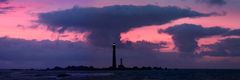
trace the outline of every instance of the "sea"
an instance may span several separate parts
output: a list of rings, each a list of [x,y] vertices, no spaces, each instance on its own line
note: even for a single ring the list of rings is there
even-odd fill
[[[226,69],[173,69],[171,70],[127,70],[119,71],[121,70],[115,71],[106,71],[102,70],[96,71],[56,71],[36,70],[0,70],[0,80],[240,80],[240,70]]]

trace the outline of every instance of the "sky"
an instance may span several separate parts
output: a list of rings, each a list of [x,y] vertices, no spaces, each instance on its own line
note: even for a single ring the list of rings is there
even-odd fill
[[[117,44],[117,59],[123,58],[124,65],[129,67],[138,66],[157,66],[173,68],[198,68],[221,69],[240,69],[240,25],[239,21],[240,17],[239,0],[0,0],[0,68],[19,68],[23,69],[30,68],[44,68],[58,66],[64,67],[71,65],[82,65],[100,67],[107,67],[111,66],[112,47],[111,49],[112,42]]]

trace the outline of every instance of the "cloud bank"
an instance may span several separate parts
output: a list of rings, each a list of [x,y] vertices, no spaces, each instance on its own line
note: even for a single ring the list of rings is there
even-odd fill
[[[18,39],[3,37],[1,38],[0,39],[0,45],[1,43],[0,50],[0,64],[1,62],[0,68],[44,68],[58,66],[80,65],[86,65],[98,67],[107,67],[111,66],[111,59],[112,53],[111,44],[109,44],[108,48],[101,48],[89,45],[85,43],[81,42],[58,41],[51,41],[47,40],[41,41],[30,40]],[[165,65],[165,66],[169,65],[169,62],[162,62],[166,59],[170,59],[168,58],[174,57],[175,54],[157,54],[160,52],[156,51],[153,51],[152,49],[161,47],[161,45],[154,44],[146,42],[139,41],[134,45],[132,45],[131,49],[121,49],[117,47],[117,59],[123,58],[125,62],[124,63],[125,65],[130,66],[156,66]],[[173,62],[170,62],[174,64],[175,64],[174,60],[168,60]],[[144,59],[142,58],[146,59],[141,61],[138,59]],[[158,64],[158,62],[161,62],[161,64]],[[183,64],[178,64],[181,65]]]
[[[217,56],[221,56],[228,57],[226,56],[235,57],[240,56],[240,50],[239,52],[240,48],[240,38],[226,38],[228,39],[224,39],[219,42],[215,44],[210,45],[206,45],[203,47],[211,49],[210,51],[205,51],[200,54],[202,55]]]
[[[3,37],[0,40],[0,64],[1,62],[0,68],[44,68],[57,66],[82,65],[86,65],[98,67],[107,67],[111,66],[111,54],[112,52],[110,43],[109,48],[101,48],[89,45],[85,43],[80,42],[58,41],[47,41],[49,40],[40,41],[28,40]],[[176,53],[162,53],[158,51],[153,51],[152,49],[160,47],[159,45],[154,44],[146,42],[142,42],[141,41],[133,45],[132,49],[123,49],[117,48],[117,59],[124,58],[124,65],[129,67],[136,66],[158,66],[176,68],[217,68],[212,66],[220,65],[233,64],[228,66],[218,66],[218,68],[236,68],[240,66],[233,62],[223,62],[225,63],[215,61],[211,62],[197,62],[200,58],[191,57],[187,58],[183,57],[179,57]]]
[[[200,3],[204,3],[209,5],[213,5],[220,6],[227,4],[228,3],[224,0],[195,0]]]
[[[169,34],[173,36],[172,38],[174,42],[175,45],[181,54],[181,55],[194,56],[213,56],[230,57],[235,57],[240,56],[239,52],[240,46],[240,31],[239,29],[235,29],[231,30],[227,28],[217,27],[212,27],[206,28],[200,25],[188,24],[180,24],[182,25],[177,25],[167,28],[164,32]],[[198,40],[201,38],[205,38],[210,37],[213,36],[219,36],[226,37],[214,44],[210,44],[202,46],[201,47],[202,48],[208,49],[207,51],[203,51],[197,52],[195,51],[200,48],[199,44],[198,46]],[[236,38],[232,38],[233,35]],[[162,33],[162,30],[161,31]]]
[[[88,41],[94,45],[103,47],[114,42],[121,44],[120,37],[120,33],[128,31],[130,29],[139,27],[143,26],[154,25],[159,25],[167,23],[177,19],[182,18],[191,17],[189,18],[201,17],[210,16],[214,14],[207,14],[198,12],[188,9],[184,9],[176,7],[162,7],[149,5],[145,6],[122,5],[121,5],[116,5],[112,6],[108,6],[99,8],[92,7],[86,8],[76,7],[76,6],[70,9],[55,11],[45,13],[41,13],[39,14],[39,18],[38,23],[48,25],[48,28],[53,31],[57,31],[62,32],[66,30],[80,31],[88,31],[92,33],[88,36]]]

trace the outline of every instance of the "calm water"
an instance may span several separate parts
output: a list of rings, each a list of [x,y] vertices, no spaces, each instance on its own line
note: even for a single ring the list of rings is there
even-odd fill
[[[158,70],[140,71],[26,71],[20,70],[22,71],[5,70],[1,70],[0,73],[0,80],[240,80],[240,70]],[[63,77],[59,77],[57,76],[61,74],[66,74],[70,76]]]

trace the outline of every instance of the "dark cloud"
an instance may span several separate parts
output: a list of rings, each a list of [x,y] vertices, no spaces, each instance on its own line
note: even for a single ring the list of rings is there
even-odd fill
[[[232,30],[225,34],[225,36],[240,36],[240,29],[236,29]]]
[[[205,3],[209,5],[214,5],[221,6],[226,4],[228,3],[224,0],[195,0],[200,3]]]
[[[82,42],[78,42],[60,41],[51,41],[47,40],[41,41],[30,40],[18,39],[9,38],[5,37],[6,38],[0,38],[0,45],[1,43],[0,50],[0,64],[1,62],[0,68],[32,68],[30,67],[37,68],[43,68],[57,66],[78,65],[93,65],[99,67],[103,66],[107,66],[110,62],[111,56],[111,49],[105,49],[97,48],[93,46],[90,46]],[[108,47],[111,47],[111,43],[110,46]]]
[[[0,3],[6,3],[10,0],[0,0]]]
[[[201,55],[217,56],[226,56],[224,57],[229,56],[235,57],[233,56],[237,57],[235,56],[240,56],[240,38],[229,38],[222,40],[215,44],[210,45],[206,45],[203,47],[211,49],[209,50],[211,51],[206,51],[201,53]]]
[[[89,65],[97,67],[107,67],[111,66],[111,55],[112,57],[111,43],[108,48],[102,48],[94,46],[89,45],[85,43],[79,42],[57,41],[50,41],[46,40],[42,41],[28,40],[20,39],[16,39],[4,37],[5,38],[0,38],[0,45],[1,43],[0,50],[0,69],[7,68],[35,68],[42,68],[58,66],[79,65]],[[178,54],[174,53],[167,52],[165,53],[157,51],[153,51],[152,49],[156,49],[160,47],[164,47],[166,43],[162,42],[160,45],[150,43],[148,42],[140,41],[135,44],[130,46],[134,46],[130,48],[132,49],[120,48],[117,44],[117,59],[122,58],[124,59],[124,65],[129,67],[136,66],[158,66],[174,68],[239,68],[240,65],[232,62],[221,62],[223,61],[218,62],[214,61],[208,62],[195,62],[201,58],[189,57],[187,58],[183,57],[179,57]],[[229,66],[221,66],[227,64]]]
[[[14,9],[16,7],[9,6],[7,7],[0,7],[0,14],[3,14]]]
[[[6,7],[0,7],[0,10],[10,10],[15,8],[11,6],[10,6]]]
[[[196,17],[200,17],[213,15],[215,14],[207,14],[201,13],[187,9],[184,9],[176,7],[162,7],[149,5],[147,6],[142,6],[122,5],[118,5],[114,6],[110,6],[99,8],[89,7],[91,8],[86,8],[74,7],[70,9],[56,11],[44,13],[40,13],[39,16],[39,20],[36,22],[43,24],[48,25],[48,28],[53,31],[57,31],[61,32],[66,30],[81,31],[90,31],[91,33],[88,38],[88,41],[95,45],[100,46],[106,46],[114,42],[120,44],[120,33],[128,31],[129,29],[143,26],[152,25],[159,25],[181,18],[189,17],[193,18]]]
[[[91,65],[97,67],[109,67],[111,64],[111,45],[110,43],[109,48],[101,48],[87,45],[87,44],[79,42],[56,41],[50,41],[46,40],[44,41],[24,40],[20,39],[4,38],[0,38],[0,45],[1,43],[0,50],[0,68],[43,68],[57,66],[80,65]],[[123,58],[124,60],[124,64],[127,66],[162,66],[175,67],[183,65],[191,65],[184,62],[190,63],[194,63],[190,60],[180,59],[175,56],[175,54],[159,54],[159,52],[150,50],[150,49],[155,48],[160,46],[146,42],[140,41],[130,50],[128,49],[119,49],[117,45],[117,58]],[[145,49],[140,47],[144,46],[140,44],[144,44]],[[176,65],[172,66],[170,66],[174,64]],[[183,64],[178,64],[178,63],[182,63]],[[149,47],[151,48],[146,48]]]
[[[198,44],[197,40],[200,38],[212,36],[216,35],[220,35],[224,34],[230,30],[228,29],[227,29],[219,27],[215,27],[205,28],[199,25],[189,24],[180,24],[182,25],[178,25],[171,27],[167,28],[165,31],[165,32],[170,34],[174,36],[172,37],[174,41],[175,46],[176,46],[181,53],[188,55],[193,55],[194,51],[198,48]]]
[[[78,42],[58,41],[50,41],[46,40],[42,41],[28,40],[20,39],[16,39],[4,37],[5,38],[0,38],[0,45],[1,43],[0,50],[0,68],[43,68],[57,66],[79,65],[91,65],[97,67],[109,67],[111,64],[111,58],[112,54],[111,43],[107,48],[103,48],[92,46],[82,42]],[[138,41],[131,49],[120,49],[118,45],[117,46],[117,59],[122,58],[125,60],[124,64],[128,66],[152,66],[169,65],[169,62],[165,62],[164,63],[165,59],[171,59],[171,57],[174,57],[174,54],[161,54],[157,51],[154,51],[151,49],[158,48],[162,45],[166,45],[163,43],[159,45],[158,45],[147,42],[142,41]],[[166,60],[167,61],[171,61],[176,62],[173,60]],[[145,59],[143,60],[140,59]],[[178,64],[181,65],[183,64]]]

